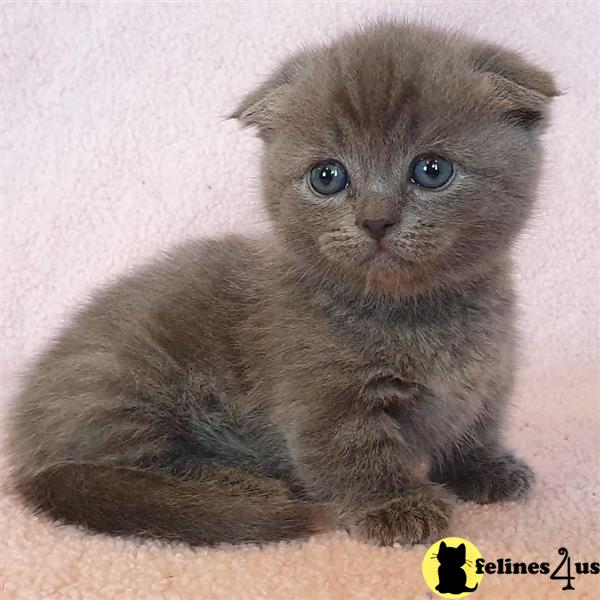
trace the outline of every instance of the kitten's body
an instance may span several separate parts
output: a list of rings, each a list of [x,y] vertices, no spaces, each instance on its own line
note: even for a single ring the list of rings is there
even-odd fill
[[[422,462],[432,481],[443,482],[463,497],[486,501],[518,497],[529,487],[531,471],[501,448],[499,429],[513,377],[513,319],[508,249],[528,211],[528,204],[516,209],[515,223],[502,222],[503,236],[471,234],[469,267],[457,266],[469,247],[452,241],[458,234],[448,233],[442,245],[462,248],[456,255],[440,250],[438,263],[427,257],[432,237],[449,218],[404,211],[413,229],[400,240],[399,252],[414,254],[390,268],[387,254],[380,264],[365,268],[363,259],[340,266],[343,253],[349,252],[346,240],[343,248],[330,240],[351,235],[339,229],[313,232],[332,220],[284,201],[297,191],[298,146],[309,147],[319,135],[284,119],[279,124],[288,137],[276,138],[276,121],[265,121],[271,105],[263,105],[282,84],[289,87],[290,71],[248,99],[238,115],[245,123],[257,125],[271,148],[264,163],[266,205],[276,225],[276,237],[256,240],[234,239],[191,244],[104,291],[72,323],[35,366],[17,403],[11,440],[17,484],[30,503],[65,521],[84,524],[96,530],[163,537],[193,543],[286,540],[341,523],[374,543],[414,542],[439,534],[449,522],[450,502],[440,486],[423,481]],[[380,182],[359,210],[378,211],[387,202]],[[367,43],[414,31],[391,25],[365,37]],[[495,185],[516,188],[521,176],[525,199],[532,187],[523,175],[504,183],[499,173],[490,175]],[[512,132],[518,148],[536,155],[532,135]],[[423,246],[402,247],[430,219]],[[347,228],[348,216],[335,207],[336,218]],[[356,253],[366,241],[352,240],[351,251]],[[364,125],[355,110],[350,121]],[[489,244],[493,257],[480,250]]]

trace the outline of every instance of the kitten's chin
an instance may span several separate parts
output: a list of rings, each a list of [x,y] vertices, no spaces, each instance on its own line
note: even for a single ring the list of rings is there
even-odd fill
[[[420,277],[415,265],[411,265],[389,254],[382,254],[374,257],[367,262],[363,271],[363,276],[369,288],[373,290],[388,294],[411,293],[416,289],[421,287],[424,282],[422,277]]]
[[[382,247],[377,243],[359,245],[321,245],[322,256],[326,258],[328,263],[336,266],[345,278],[349,276],[355,279],[359,289],[373,293],[389,296],[408,296],[420,293],[427,289],[436,285],[434,274],[435,269],[426,261],[417,261],[412,257],[404,256],[397,248],[393,249]],[[331,277],[331,271],[325,270]]]
[[[367,289],[374,293],[389,296],[411,296],[420,294],[449,284],[456,278],[456,273],[443,267],[443,259],[440,263],[440,255],[433,253],[427,256],[421,255],[417,258],[412,254],[407,256],[399,249],[380,248],[366,255],[359,266],[360,277]]]

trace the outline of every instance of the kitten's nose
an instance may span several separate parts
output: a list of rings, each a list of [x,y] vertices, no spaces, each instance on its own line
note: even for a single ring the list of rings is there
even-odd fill
[[[364,229],[368,232],[370,236],[377,240],[382,239],[385,235],[388,229],[396,223],[388,219],[376,219],[372,220],[368,219],[367,220],[363,220],[361,224]]]

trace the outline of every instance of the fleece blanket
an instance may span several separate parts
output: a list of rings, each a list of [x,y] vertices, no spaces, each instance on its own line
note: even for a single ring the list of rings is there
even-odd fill
[[[510,444],[536,469],[538,482],[526,503],[491,506],[459,505],[449,533],[475,543],[486,561],[549,562],[550,574],[485,574],[476,593],[482,598],[600,598],[600,575],[576,573],[599,559],[600,400],[599,351],[598,95],[599,11],[597,2],[430,2],[381,3],[365,1],[349,3],[170,3],[114,2],[90,3],[8,2],[2,4],[2,423],[17,385],[16,375],[46,342],[81,299],[101,284],[183,239],[267,227],[258,202],[257,161],[261,145],[247,132],[223,118],[234,106],[236,98],[266,75],[276,59],[302,44],[316,41],[380,15],[421,19],[457,27],[519,49],[554,72],[563,95],[554,102],[551,128],[545,138],[546,157],[538,212],[515,251],[522,345],[518,383],[507,434]],[[374,549],[335,531],[303,542],[257,547],[200,549],[90,535],[73,527],[59,527],[23,507],[12,492],[7,474],[3,471],[1,502],[1,598],[84,598],[403,599],[435,597],[420,576],[425,547]],[[549,578],[563,558],[557,550],[565,548],[570,556],[555,575],[567,577],[569,564],[573,580]],[[561,590],[570,582],[575,591]]]

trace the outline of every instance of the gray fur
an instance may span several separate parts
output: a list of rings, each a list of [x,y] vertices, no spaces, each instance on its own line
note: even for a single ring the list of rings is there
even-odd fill
[[[30,369],[12,415],[10,442],[15,482],[28,502],[59,519],[101,531],[167,538],[199,544],[287,539],[341,525],[371,543],[417,542],[441,536],[450,519],[453,491],[464,498],[484,502],[521,498],[532,482],[531,470],[505,450],[501,434],[514,371],[514,317],[510,249],[531,211],[540,161],[539,139],[549,99],[557,93],[550,76],[514,53],[456,34],[405,24],[381,23],[296,55],[242,102],[233,115],[263,138],[262,191],[274,234],[257,240],[237,237],[191,243],[99,292],[77,315]],[[415,155],[437,153],[458,163],[455,181],[444,190],[430,191],[410,184],[407,171]],[[313,164],[324,159],[337,159],[347,166],[352,185],[334,197],[320,198],[310,191],[304,175]],[[370,260],[376,243],[355,223],[383,217],[397,222],[383,240],[387,255]]]

